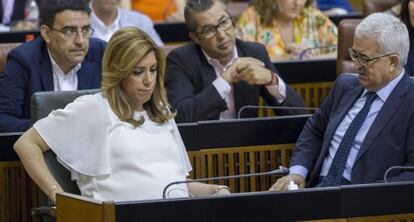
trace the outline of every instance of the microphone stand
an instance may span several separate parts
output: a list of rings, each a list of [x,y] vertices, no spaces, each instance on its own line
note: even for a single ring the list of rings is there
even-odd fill
[[[331,44],[333,45],[326,45],[322,46],[314,47],[307,48],[302,51],[299,56],[299,60],[302,60],[307,53],[313,50],[315,50],[320,49],[318,50],[333,48],[338,46],[335,44]]]
[[[237,119],[240,119],[242,112],[246,109],[261,109],[261,108],[265,109],[282,110],[299,110],[314,111],[318,109],[318,108],[300,107],[292,107],[274,106],[260,106],[246,105],[239,109],[237,116]]]
[[[414,166],[391,166],[393,167],[389,167],[384,174],[383,180],[384,178],[384,183],[388,183],[388,182],[387,178],[389,173],[394,170],[398,169],[399,170],[407,170],[411,171],[410,170],[414,171]]]
[[[169,187],[176,185],[185,183],[204,182],[215,180],[230,179],[241,178],[257,176],[276,175],[280,176],[285,175],[289,173],[289,169],[285,167],[279,165],[279,169],[274,170],[266,172],[247,174],[235,175],[206,178],[197,179],[191,180],[179,181],[175,181],[168,184],[163,190],[163,199],[166,199],[166,193]]]

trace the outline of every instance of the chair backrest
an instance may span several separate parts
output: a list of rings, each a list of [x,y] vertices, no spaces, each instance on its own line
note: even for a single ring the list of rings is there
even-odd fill
[[[344,19],[339,23],[338,28],[338,46],[337,61],[336,66],[337,76],[341,74],[342,73],[351,73],[355,72],[354,66],[352,61],[349,55],[348,49],[352,47],[355,29],[356,27],[361,21],[360,19]]]
[[[99,89],[94,89],[90,90],[68,91],[56,91],[38,92],[34,93],[31,99],[31,117],[33,122],[45,117],[53,110],[63,108],[68,104],[74,101],[78,97],[83,95],[92,94],[99,92]],[[43,154],[47,165],[52,174],[65,192],[80,194],[80,192],[75,182],[72,182],[70,172],[57,161],[56,154],[51,150],[49,150]]]
[[[4,66],[7,60],[8,53],[13,49],[22,43],[0,43],[0,74],[1,74],[4,68]]]
[[[363,3],[363,16],[365,17],[369,15],[370,14],[377,12],[382,12],[389,9],[398,4],[401,3],[401,0],[364,0]]]

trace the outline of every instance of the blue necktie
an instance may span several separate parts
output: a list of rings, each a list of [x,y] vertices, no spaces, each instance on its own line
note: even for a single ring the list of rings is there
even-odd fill
[[[342,176],[345,169],[346,164],[352,145],[359,130],[365,120],[368,113],[372,104],[377,97],[377,94],[374,92],[368,92],[366,95],[367,98],[364,106],[358,113],[349,126],[337,150],[331,165],[328,172],[327,176],[323,178],[321,186],[339,186],[341,183]]]

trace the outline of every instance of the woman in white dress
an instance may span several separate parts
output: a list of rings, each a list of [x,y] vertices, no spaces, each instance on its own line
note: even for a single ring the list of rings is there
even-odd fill
[[[35,123],[16,143],[14,147],[28,173],[38,185],[51,199],[55,201],[56,193],[63,191],[46,166],[42,153],[50,149],[55,152],[60,163],[71,171],[72,179],[76,181],[82,195],[98,200],[128,201],[137,200],[160,199],[165,186],[171,182],[185,180],[191,167],[186,151],[174,120],[175,113],[170,112],[164,86],[165,57],[162,50],[143,32],[136,28],[126,28],[118,31],[110,39],[103,58],[103,70],[102,93],[80,97],[63,109],[54,111],[47,117]],[[191,195],[229,194],[227,187],[197,183],[191,183],[174,186],[167,191],[168,197],[187,197]]]

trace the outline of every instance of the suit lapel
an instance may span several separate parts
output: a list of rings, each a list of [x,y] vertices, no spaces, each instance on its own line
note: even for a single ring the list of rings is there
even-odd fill
[[[89,89],[93,87],[93,83],[92,83],[94,74],[92,76],[93,70],[91,70],[91,64],[95,64],[94,63],[86,62],[82,62],[81,67],[78,71],[77,73],[78,79],[78,90]],[[87,61],[88,59],[88,54],[83,61]]]
[[[43,42],[41,49],[42,50],[41,57],[40,59],[39,57],[39,68],[38,73],[41,79],[44,90],[45,91],[52,91],[54,90],[53,81],[53,72],[50,58],[47,49],[46,43],[42,40]]]
[[[202,80],[202,87],[200,88],[204,88],[211,84],[217,77],[216,73],[213,66],[208,63],[207,59],[201,49],[199,45],[197,45],[198,54],[200,63],[201,63],[198,67],[199,71],[203,74],[201,76]],[[191,60],[188,61],[191,62]],[[196,64],[195,67],[197,67]]]
[[[347,93],[345,93],[340,97],[346,98],[350,98],[348,99],[342,99],[340,100],[344,102],[343,103],[339,103],[337,107],[333,110],[334,114],[330,118],[330,120],[328,120],[332,123],[328,125],[327,132],[329,132],[328,136],[329,140],[325,140],[330,142],[337,128],[344,118],[345,116],[353,106],[362,93],[364,89],[359,86],[352,89]]]
[[[311,184],[315,179],[317,182],[320,172],[321,168],[328,151],[334,134],[338,126],[342,121],[345,116],[346,115],[363,92],[363,88],[357,83],[352,89],[344,93],[340,96],[336,95],[336,96],[332,95],[337,99],[339,99],[341,103],[337,104],[336,107],[333,107],[329,118],[329,123],[326,130],[326,134],[323,141],[321,152],[315,165],[311,175]],[[350,98],[348,99],[342,99],[344,98]]]
[[[404,75],[400,82],[396,86],[382,107],[367,133],[355,160],[355,162],[359,160],[364,153],[370,148],[373,142],[379,135],[386,125],[389,120],[394,114],[403,101],[403,96],[406,92],[408,90],[409,84],[411,80],[408,76],[404,74]]]
[[[353,88],[349,91],[341,96],[343,98],[350,98],[348,99],[343,99],[339,98],[342,103],[339,103],[334,109],[329,120],[329,123],[326,130],[327,134],[323,144],[322,147],[321,153],[322,153],[321,157],[325,158],[326,154],[328,150],[334,134],[337,128],[344,118],[345,116],[353,106],[354,104],[358,99],[362,93],[364,89],[358,84],[359,85]],[[322,161],[317,161],[322,164],[324,162]]]

